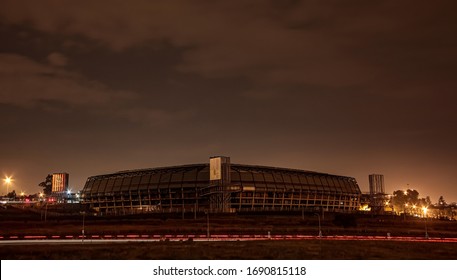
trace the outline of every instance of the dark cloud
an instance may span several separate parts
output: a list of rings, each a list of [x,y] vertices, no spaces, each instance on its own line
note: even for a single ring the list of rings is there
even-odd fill
[[[452,190],[456,165],[457,116],[455,112],[457,63],[457,24],[454,1],[259,1],[12,1],[2,0],[0,4],[0,117],[9,137],[1,138],[1,167],[10,173],[17,169],[18,185],[21,181],[30,190],[49,172],[65,170],[70,172],[73,184],[80,189],[88,175],[124,169],[206,161],[212,154],[227,154],[236,162],[284,166],[356,176],[363,188],[367,190],[367,175],[374,172],[385,173],[389,191],[411,185],[434,198],[442,194],[457,201],[457,194]]]
[[[68,61],[68,60],[63,54],[55,52],[52,53],[47,56],[47,58],[49,63],[54,66],[63,66],[67,65]]]

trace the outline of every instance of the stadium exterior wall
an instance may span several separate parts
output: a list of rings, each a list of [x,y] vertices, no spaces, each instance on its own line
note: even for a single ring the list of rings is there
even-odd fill
[[[209,164],[194,164],[179,166],[126,171],[89,177],[82,192],[82,203],[89,205],[95,211],[106,214],[126,214],[152,212],[232,212],[255,211],[317,211],[321,210],[337,212],[353,212],[359,208],[361,191],[355,179],[351,177],[291,169],[234,164],[230,164],[230,184],[222,189],[211,185]],[[219,196],[220,192],[224,192],[227,199],[227,206],[222,208],[212,202]]]

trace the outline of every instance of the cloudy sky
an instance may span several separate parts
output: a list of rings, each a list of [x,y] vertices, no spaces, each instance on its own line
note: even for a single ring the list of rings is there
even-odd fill
[[[81,189],[88,176],[121,170],[207,162],[211,155],[230,155],[232,162],[303,169],[355,177],[363,191],[368,191],[368,175],[374,173],[384,174],[388,194],[397,189],[413,188],[436,202],[441,194],[448,202],[457,201],[457,22],[455,1],[385,0],[304,1],[292,0],[170,1],[166,0],[110,1],[0,0],[0,173],[14,176],[13,190],[33,192],[41,191],[38,185],[48,173],[69,172],[72,189]]]

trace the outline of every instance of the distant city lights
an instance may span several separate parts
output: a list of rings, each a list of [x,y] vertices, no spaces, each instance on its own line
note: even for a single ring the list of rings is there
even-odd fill
[[[424,216],[426,216],[428,209],[427,207],[423,207],[422,209],[424,214]]]

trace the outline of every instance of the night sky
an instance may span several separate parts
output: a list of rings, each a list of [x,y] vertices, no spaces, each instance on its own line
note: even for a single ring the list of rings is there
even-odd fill
[[[212,155],[228,155],[234,163],[287,167],[355,177],[363,191],[368,191],[368,174],[384,174],[387,193],[408,188],[419,190],[421,197],[430,196],[435,203],[442,194],[447,202],[457,201],[457,1],[383,0],[305,1],[283,0],[168,1],[111,1],[0,0],[0,173],[15,177],[10,189],[35,193],[41,190],[38,186],[50,172],[69,172],[71,189],[80,190],[89,176],[122,170],[208,162]],[[7,193],[3,183],[1,194]]]

